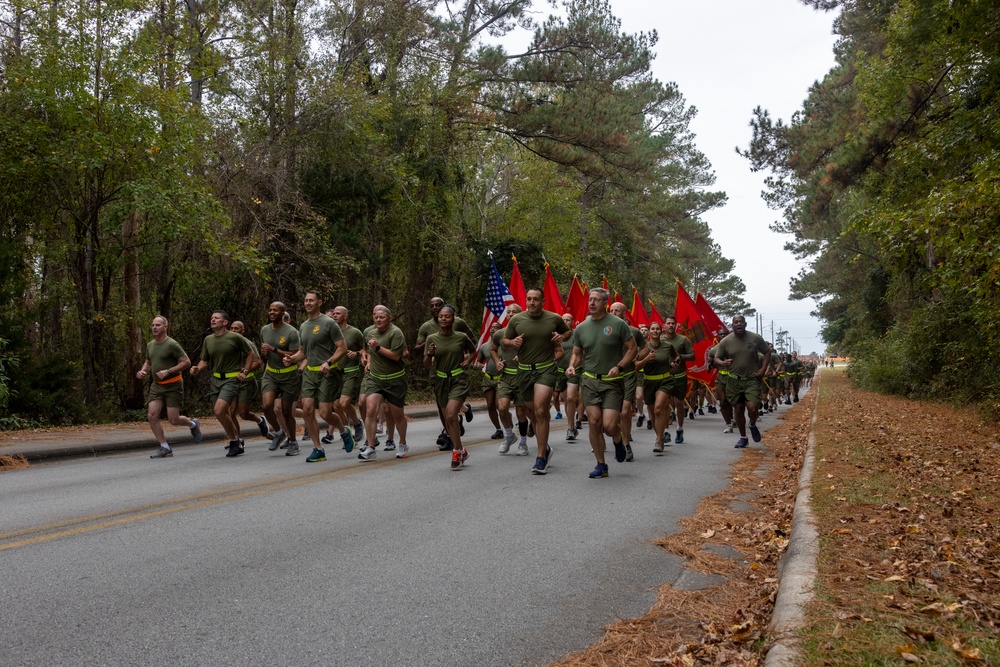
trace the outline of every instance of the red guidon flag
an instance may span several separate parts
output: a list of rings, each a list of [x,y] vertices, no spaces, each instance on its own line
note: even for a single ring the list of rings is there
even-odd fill
[[[710,366],[707,354],[708,350],[714,343],[714,338],[697,309],[694,302],[678,280],[675,313],[678,327],[677,331],[690,339],[694,349],[695,357],[694,361],[690,363],[687,369],[688,377],[710,386],[714,384],[716,373],[716,369]]]
[[[515,303],[523,309],[526,309],[526,290],[521,275],[516,257],[512,255],[513,265],[511,279],[509,285],[509,289],[514,299]]]
[[[633,304],[630,312],[631,324],[638,328],[649,325],[650,321],[638,293],[636,287],[632,284],[633,292]]]
[[[695,298],[695,306],[709,330],[716,338],[720,339],[729,333],[729,329],[718,316],[705,298],[698,292]]]
[[[545,262],[545,280],[543,289],[544,295],[543,308],[561,316],[564,314],[565,310],[562,297],[560,291],[552,273],[548,262]]]
[[[574,324],[581,322],[589,315],[588,300],[588,295],[583,284],[578,279],[575,273],[566,300],[564,312],[570,313],[574,319]]]
[[[649,315],[650,323],[655,322],[659,323],[662,327],[664,323],[663,318],[656,308],[653,301],[650,299],[650,313]]]

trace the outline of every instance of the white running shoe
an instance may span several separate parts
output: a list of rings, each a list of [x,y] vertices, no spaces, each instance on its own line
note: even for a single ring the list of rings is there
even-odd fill
[[[517,456],[527,456],[529,452],[528,453],[528,448],[526,443],[519,443],[516,453]]]
[[[399,443],[397,447],[395,458],[399,459],[406,458],[408,453],[408,445],[405,443]]]
[[[360,452],[358,455],[358,458],[365,461],[372,461],[376,459],[377,453],[375,449],[366,445]]]
[[[499,454],[505,454],[509,452],[511,446],[517,443],[518,439],[517,435],[513,434],[504,437],[504,441],[500,444],[499,449]]]

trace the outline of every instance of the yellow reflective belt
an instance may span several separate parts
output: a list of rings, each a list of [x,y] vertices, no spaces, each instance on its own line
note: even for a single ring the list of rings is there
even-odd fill
[[[353,366],[351,367],[345,367],[343,370],[345,374],[348,373],[352,373],[356,372],[360,370],[360,366]]]
[[[379,380],[389,380],[399,378],[405,376],[405,369],[397,372],[385,375],[380,375],[373,372],[369,373],[372,378]]]
[[[296,365],[292,365],[282,368],[275,368],[268,365],[266,368],[267,371],[273,374],[282,374],[292,372],[298,369]]]
[[[518,369],[521,370],[531,371],[534,370],[542,370],[553,366],[555,362],[551,362],[536,364],[524,364],[518,363]]]
[[[307,370],[317,372],[321,371],[322,364],[318,366],[307,366]],[[332,370],[339,368],[339,361],[338,364],[329,365],[329,369]]]
[[[602,381],[614,381],[623,379],[624,376],[622,374],[613,377],[609,377],[599,374],[595,374],[588,372],[584,372],[584,376],[592,379],[596,379]]]
[[[505,367],[503,371],[505,374],[516,375],[518,372],[517,368],[513,368],[513,369],[506,367]]]
[[[222,374],[222,373],[213,372],[213,377],[220,379],[228,379],[237,377],[240,373],[239,370],[238,372],[234,372]]]
[[[672,378],[676,379],[679,378],[685,378],[687,377],[686,372],[684,373],[680,373],[672,375]]]
[[[462,374],[465,370],[458,368],[448,372],[436,371],[436,375],[441,378],[455,377],[456,376]]]
[[[659,380],[665,379],[665,378],[669,377],[670,373],[663,373],[665,374],[651,375],[645,375],[645,379],[654,381]]]
[[[493,381],[496,381],[500,379],[501,375],[501,374],[492,375],[488,373],[484,373],[485,377]]]

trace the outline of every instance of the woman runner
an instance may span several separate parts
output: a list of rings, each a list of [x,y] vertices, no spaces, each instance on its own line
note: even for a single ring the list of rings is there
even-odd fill
[[[455,311],[451,305],[443,305],[438,313],[439,332],[429,335],[425,342],[424,366],[430,369],[436,376],[435,394],[437,405],[443,411],[445,428],[454,446],[451,464],[452,469],[460,468],[469,459],[469,454],[462,443],[460,421],[469,391],[469,380],[465,372],[476,351],[476,344],[464,333],[454,331]]]

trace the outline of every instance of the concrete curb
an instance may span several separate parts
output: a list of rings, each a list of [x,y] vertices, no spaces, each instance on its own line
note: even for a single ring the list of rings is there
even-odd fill
[[[34,447],[28,444],[16,450],[3,453],[13,456],[21,455],[30,463],[63,458],[82,457],[93,457],[101,454],[143,449],[153,450],[157,446],[148,432],[139,437],[93,444],[75,444],[63,446],[41,445]],[[202,442],[222,442],[226,439],[225,432],[220,428],[205,428]],[[407,413],[407,417],[414,419],[437,418],[437,410],[430,408],[419,408]],[[188,446],[193,444],[190,435],[176,435],[171,446]],[[485,404],[472,403],[474,412],[486,412]],[[319,420],[322,429],[326,427],[325,422]]]
[[[815,439],[814,429],[818,416],[819,391],[816,387],[816,400],[802,468],[799,479],[799,489],[794,507],[789,545],[779,564],[778,573],[779,585],[768,633],[774,640],[765,657],[765,667],[793,667],[797,664],[798,652],[798,632],[804,625],[804,607],[812,598],[817,571],[816,566],[819,548],[815,519],[810,506]]]

